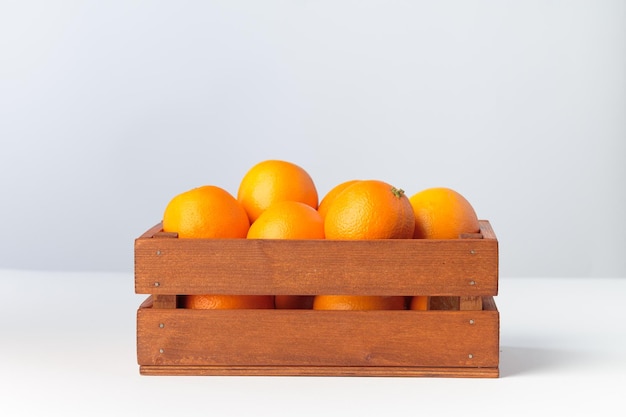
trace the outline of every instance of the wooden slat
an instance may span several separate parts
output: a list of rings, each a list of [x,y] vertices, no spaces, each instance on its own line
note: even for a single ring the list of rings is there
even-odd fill
[[[459,299],[459,310],[468,311],[473,311],[471,310],[478,311],[483,310],[483,306],[482,302],[483,298],[482,296],[461,296]]]
[[[435,377],[458,378],[496,378],[500,375],[498,367],[373,367],[332,367],[310,366],[187,366],[183,365],[177,366],[142,365],[139,370],[142,375],[174,376],[332,376],[387,377]]]
[[[178,238],[178,233],[174,232],[169,232],[159,231],[153,235],[153,238]]]
[[[162,222],[160,222],[155,225],[142,234],[138,239],[149,239],[153,237],[157,233],[161,232],[163,228],[162,227]]]
[[[482,233],[462,233],[464,234],[460,234],[459,237],[461,239],[482,239],[483,237]]]
[[[151,295],[149,295],[142,303],[139,308],[141,311],[141,309],[150,308],[153,306],[153,296]]]
[[[489,221],[485,220],[480,220],[479,222],[480,228],[480,232],[482,235],[484,239],[497,240],[496,236],[492,227],[492,226]]]
[[[494,298],[490,296],[486,297],[483,297],[483,310],[488,311],[497,311],[497,309]]]
[[[172,309],[177,307],[177,295],[172,295],[154,294],[153,297],[153,308],[158,309]]]
[[[435,310],[441,310],[452,311],[459,310],[459,296],[431,296],[430,303],[430,309]]]
[[[492,239],[465,239],[433,240],[419,239],[344,241],[324,240],[176,239],[139,238],[135,242],[135,292],[147,294],[264,294],[305,295],[330,294],[397,295],[497,295],[498,275],[497,241]]]
[[[499,316],[497,311],[324,311],[302,310],[198,310],[145,308],[138,311],[137,322],[138,361],[140,365],[209,366],[227,367],[252,366],[386,367],[479,367],[496,368],[498,364],[498,348]]]

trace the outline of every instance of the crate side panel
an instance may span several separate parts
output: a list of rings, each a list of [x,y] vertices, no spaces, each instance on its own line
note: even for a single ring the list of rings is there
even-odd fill
[[[498,312],[481,311],[477,312],[345,311],[247,310],[159,310],[147,308],[138,310],[138,361],[140,365],[255,366],[391,366],[498,367]]]
[[[212,240],[174,239],[138,239],[135,243],[135,289],[137,293],[188,294],[212,293],[219,294],[299,294],[304,295],[327,294],[414,295],[495,295],[497,291],[498,270],[497,241],[488,239],[340,241],[322,240],[257,240],[235,239]]]

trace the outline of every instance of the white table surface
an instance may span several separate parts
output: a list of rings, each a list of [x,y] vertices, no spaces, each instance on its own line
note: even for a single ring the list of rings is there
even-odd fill
[[[500,278],[500,294],[495,298],[501,317],[501,338],[500,379],[480,379],[317,377],[140,377],[136,361],[135,313],[144,296],[134,294],[132,273],[77,273],[0,270],[0,415],[15,416],[65,415],[108,415],[172,416],[189,415],[338,416],[342,415],[385,416],[408,412],[412,415],[474,415],[487,416],[524,415],[557,416],[562,415],[623,416],[626,386],[626,278]]]

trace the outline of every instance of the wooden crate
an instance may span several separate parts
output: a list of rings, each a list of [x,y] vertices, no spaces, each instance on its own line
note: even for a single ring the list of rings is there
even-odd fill
[[[350,241],[310,240],[178,239],[175,234],[162,232],[160,223],[135,240],[135,292],[150,295],[137,311],[137,351],[140,373],[146,375],[309,375],[499,377],[499,314],[493,298],[498,291],[498,242],[489,222],[482,220],[480,233],[449,240],[425,240],[419,239]],[[432,309],[424,311],[205,310],[177,309],[177,299],[187,294],[314,295],[327,294],[430,296]],[[442,303],[452,309],[440,310]]]

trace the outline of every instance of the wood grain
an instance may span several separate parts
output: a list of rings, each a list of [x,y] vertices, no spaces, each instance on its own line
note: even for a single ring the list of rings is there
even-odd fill
[[[135,240],[135,292],[146,294],[266,294],[305,295],[330,294],[396,295],[488,296],[497,294],[498,280],[498,242],[494,238],[434,240],[418,239],[349,241],[313,240],[184,239],[142,237]]]
[[[480,230],[481,235],[482,233],[483,239],[493,240],[497,240],[495,233],[492,226],[490,222],[485,220],[479,220]]]
[[[483,310],[483,297],[477,296],[461,296],[459,299],[459,310],[465,310],[463,311],[472,310]]]
[[[177,295],[169,295],[157,294],[153,296],[153,308],[177,308]]]
[[[140,308],[137,315],[138,359],[139,365],[214,366],[260,366],[421,367],[451,367],[494,368],[498,366],[499,316],[497,311],[318,311],[308,310],[196,310]]]

